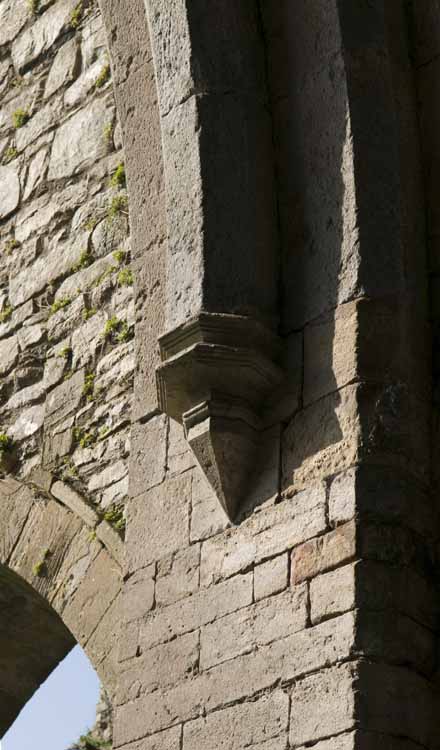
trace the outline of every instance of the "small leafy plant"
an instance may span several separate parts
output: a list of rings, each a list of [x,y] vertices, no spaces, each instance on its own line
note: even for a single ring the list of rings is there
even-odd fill
[[[120,270],[117,276],[117,281],[120,286],[132,286],[134,282],[133,275],[131,269],[127,268]]]
[[[69,346],[65,346],[57,353],[57,357],[62,358],[66,360],[70,359],[72,352],[72,348]]]
[[[16,147],[12,146],[10,146],[6,151],[3,157],[3,164],[7,164],[13,160],[18,156],[18,151]]]
[[[14,446],[14,442],[10,436],[3,432],[0,432],[0,453],[9,452],[13,450]]]
[[[72,265],[71,272],[74,273],[89,266],[93,261],[93,255],[88,248],[82,250],[79,258],[76,264]]]
[[[113,528],[119,532],[124,532],[126,525],[126,520],[124,517],[124,511],[123,506],[119,505],[114,505],[109,508],[105,511],[103,516],[104,520],[108,522]]]
[[[27,2],[29,10],[32,15],[36,15],[39,13],[40,7],[40,0],[28,0]]]
[[[114,128],[113,123],[109,123],[104,127],[103,131],[103,135],[104,141],[108,146],[112,145]]]
[[[85,308],[82,313],[82,317],[84,321],[88,321],[91,317],[97,313],[97,309],[94,307],[90,308]]]
[[[116,218],[119,214],[123,214],[128,215],[128,200],[126,194],[118,194],[112,198],[108,208],[107,213],[108,220],[112,220]]]
[[[47,569],[46,560],[50,557],[51,553],[49,549],[45,549],[42,551],[42,555],[39,561],[35,563],[32,569],[33,575],[36,577],[42,577],[47,574]]]
[[[111,72],[109,63],[106,63],[102,68],[95,82],[95,87],[98,89],[103,88],[108,81],[109,81],[111,76]]]
[[[71,297],[64,297],[55,301],[50,307],[50,315],[52,315],[56,313],[60,310],[68,306],[72,301]]]
[[[15,238],[10,238],[5,244],[4,248],[4,252],[6,255],[10,255],[13,251],[13,250],[17,248],[21,245],[20,244]]]
[[[87,373],[85,377],[84,384],[82,392],[85,397],[86,395],[87,401],[92,401],[94,397],[95,381],[95,377],[96,377],[94,373]]]
[[[72,28],[76,30],[79,26],[82,19],[83,13],[83,5],[82,0],[75,6],[72,12],[70,18],[70,24]]]
[[[89,448],[95,444],[97,440],[97,435],[96,431],[87,433],[86,431],[81,428],[75,428],[73,432],[74,439],[77,444],[83,449]]]
[[[7,322],[11,317],[13,309],[10,305],[6,305],[0,314],[0,324]]]
[[[120,266],[126,260],[127,256],[127,252],[121,249],[119,249],[113,252],[113,256],[116,261]]]
[[[129,339],[129,328],[126,322],[113,315],[106,323],[103,333],[100,335],[106,340],[110,340],[114,343],[121,343]]]
[[[125,167],[123,163],[120,163],[117,167],[112,176],[110,180],[111,187],[115,187],[124,188],[126,185],[126,178]]]
[[[16,130],[22,127],[28,122],[30,118],[30,114],[28,110],[22,108],[18,108],[12,115],[13,126]]]

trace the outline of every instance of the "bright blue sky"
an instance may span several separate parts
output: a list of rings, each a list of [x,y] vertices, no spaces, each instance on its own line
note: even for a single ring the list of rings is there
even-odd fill
[[[99,691],[99,680],[83,651],[77,645],[58,666],[26,705],[13,725],[1,741],[1,750],[35,750],[40,747],[46,750],[65,750],[94,724]]]

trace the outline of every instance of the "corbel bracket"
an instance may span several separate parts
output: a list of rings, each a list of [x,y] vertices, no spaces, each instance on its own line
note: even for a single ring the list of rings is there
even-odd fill
[[[276,336],[262,324],[247,317],[222,314],[203,313],[159,338],[162,362],[156,372],[160,410],[184,425],[186,438],[201,468],[214,490],[229,519],[235,519],[245,495],[249,475],[253,469],[262,428],[261,413],[266,399],[281,385],[285,375],[277,363],[280,357],[280,343]]]

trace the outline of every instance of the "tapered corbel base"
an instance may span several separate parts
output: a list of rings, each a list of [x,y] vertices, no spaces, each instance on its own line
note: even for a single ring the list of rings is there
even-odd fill
[[[277,363],[279,352],[278,339],[260,323],[240,316],[204,314],[161,337],[160,343],[163,362],[157,369],[158,396],[161,410],[172,418],[183,424],[187,440],[201,468],[230,520],[236,518],[246,494],[249,476],[253,469],[262,427],[260,416],[265,400],[283,381],[284,375]]]

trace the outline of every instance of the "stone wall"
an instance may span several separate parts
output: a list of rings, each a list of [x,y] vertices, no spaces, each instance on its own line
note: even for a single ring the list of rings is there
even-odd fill
[[[27,479],[33,467],[43,466],[70,484],[103,513],[124,503],[128,485],[127,466],[133,368],[133,335],[134,315],[124,160],[112,89],[109,61],[101,18],[96,4],[59,1],[50,3],[1,2],[1,80],[2,102],[0,128],[1,242],[3,263],[1,278],[1,432],[14,443],[15,475]]]
[[[20,658],[15,650],[27,654],[23,677],[5,687],[1,725],[4,730],[43,679],[72,646],[72,633],[85,649],[111,694],[115,691],[115,652],[113,651],[123,555],[124,505],[127,493],[134,350],[134,307],[123,146],[116,112],[105,33],[97,3],[58,0],[55,3],[2,0],[0,4],[0,440],[1,472],[14,475],[0,483],[2,526],[1,563],[24,578],[37,593],[35,607],[49,601],[53,613],[46,628],[54,648],[45,647],[41,654],[34,653],[38,643],[42,641],[36,621],[20,628],[13,648],[9,625],[1,632],[10,674],[19,668]],[[5,589],[4,614],[12,619],[18,594]]]
[[[101,0],[126,155],[135,291],[134,315],[127,276],[126,204],[118,176],[120,137],[115,125],[111,151],[107,118],[114,109],[102,51],[97,64],[86,53],[98,18],[93,5],[69,6],[60,0],[22,23],[14,16],[11,56],[25,80],[23,93],[7,93],[8,117],[32,107],[33,98],[14,101],[39,87],[27,74],[43,69],[44,96],[59,55],[70,56],[81,33],[83,40],[68,80],[40,107],[63,107],[34,150],[19,139],[39,123],[39,111],[4,138],[8,182],[4,232],[8,264],[18,263],[5,286],[6,332],[12,359],[5,380],[4,429],[17,449],[3,452],[18,480],[4,480],[8,506],[20,520],[4,529],[0,538],[14,537],[2,559],[50,602],[110,685],[114,712],[114,747],[129,750],[303,749],[332,750],[434,750],[438,749],[438,509],[432,466],[431,332],[427,288],[427,236],[435,258],[435,219],[428,178],[437,143],[423,109],[436,95],[435,82],[424,91],[424,79],[436,65],[431,36],[440,16],[437,2],[322,0],[226,3]],[[56,566],[45,555],[46,580],[33,575],[31,563],[51,513]],[[48,174],[27,197],[18,164],[29,169],[42,149]],[[68,7],[57,39],[37,26]],[[19,493],[37,506],[35,523],[20,515]],[[239,498],[222,490],[238,474],[247,480]],[[117,533],[123,503],[127,526],[124,546]],[[80,555],[75,535],[87,535],[87,551]],[[256,449],[250,462],[243,423]],[[67,534],[73,552],[70,560],[61,552]],[[42,336],[28,346],[28,332],[37,327]],[[13,315],[32,304],[23,322]],[[57,53],[53,60],[44,47],[50,40]],[[130,417],[129,489],[126,483]],[[130,349],[135,315],[134,358]],[[28,350],[39,358],[20,360]]]

